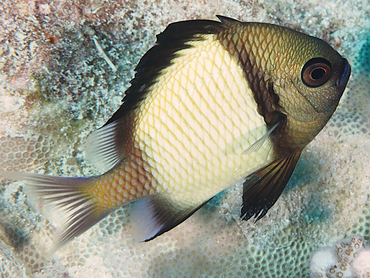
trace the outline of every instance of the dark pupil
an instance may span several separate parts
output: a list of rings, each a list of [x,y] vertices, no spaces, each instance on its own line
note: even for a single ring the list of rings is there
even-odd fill
[[[313,70],[311,74],[312,79],[317,80],[318,80],[324,77],[326,72],[323,68],[318,68],[314,70]]]

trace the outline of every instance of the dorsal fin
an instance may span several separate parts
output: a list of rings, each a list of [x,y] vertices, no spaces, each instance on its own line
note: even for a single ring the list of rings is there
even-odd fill
[[[131,82],[131,86],[127,90],[121,106],[105,124],[103,127],[91,134],[87,141],[86,153],[89,161],[103,171],[107,171],[120,161],[125,158],[125,151],[122,142],[127,139],[132,127],[130,114],[145,97],[149,90],[150,86],[155,83],[160,75],[162,70],[171,65],[171,61],[178,55],[178,51],[191,47],[189,41],[202,39],[196,35],[218,33],[222,25],[221,22],[206,20],[189,20],[170,24],[161,34],[157,35],[157,39],[156,43],[141,59],[135,69],[136,73],[134,78]]]
[[[123,143],[119,140],[117,140],[117,136],[120,137],[119,126],[119,121],[115,121],[107,125],[106,125],[90,134],[86,141],[86,147],[85,151],[87,160],[88,160],[97,168],[101,171],[105,172],[112,168],[124,158],[123,148],[122,147]]]
[[[218,33],[222,27],[222,23],[217,21],[207,20],[190,20],[172,23],[161,33],[157,37],[156,43],[141,59],[135,69],[136,73],[134,78],[131,82],[131,86],[127,90],[121,106],[107,122],[106,125],[124,116],[129,112],[136,108],[139,102],[144,99],[150,86],[156,82],[157,78],[161,75],[161,71],[165,68],[171,65],[171,61],[177,56],[178,51],[191,47],[188,42],[193,40],[197,40],[201,39],[195,35]]]
[[[229,22],[230,23],[241,23],[241,22],[235,19],[228,17],[220,15],[216,15],[217,18],[223,23]]]

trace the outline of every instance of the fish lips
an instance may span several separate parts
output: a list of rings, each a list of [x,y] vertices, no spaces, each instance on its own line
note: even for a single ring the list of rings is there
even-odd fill
[[[342,61],[342,65],[343,71],[340,78],[338,80],[336,84],[338,88],[340,88],[342,91],[343,92],[348,82],[351,72],[351,67],[347,60],[348,59],[343,58]]]

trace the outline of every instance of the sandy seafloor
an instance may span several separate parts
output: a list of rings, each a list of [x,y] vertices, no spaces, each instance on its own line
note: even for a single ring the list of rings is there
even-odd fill
[[[302,158],[290,182],[278,201],[263,219],[256,223],[240,221],[241,185],[232,186],[183,223],[169,232],[148,243],[140,243],[134,239],[128,218],[129,206],[119,209],[81,236],[51,255],[42,251],[52,238],[53,225],[29,207],[22,183],[2,181],[0,189],[0,237],[1,277],[281,277],[311,277],[310,264],[313,252],[358,235],[370,245],[370,129],[369,120],[370,78],[370,0],[350,1],[327,0],[215,1],[206,0],[180,1],[159,0],[155,1],[79,1],[61,0],[49,1],[3,0],[0,5],[0,171],[10,169],[67,176],[90,176],[99,172],[84,159],[84,142],[91,132],[102,125],[119,106],[139,59],[155,41],[155,35],[164,29],[170,22],[197,18],[214,19],[219,14],[245,21],[259,21],[277,23],[322,38],[338,50],[352,64],[352,77],[335,114],[326,127],[303,152]],[[331,265],[333,277],[341,271],[345,277],[356,277],[349,264]],[[96,48],[97,42],[114,65],[109,65]],[[333,254],[338,260],[342,254]]]

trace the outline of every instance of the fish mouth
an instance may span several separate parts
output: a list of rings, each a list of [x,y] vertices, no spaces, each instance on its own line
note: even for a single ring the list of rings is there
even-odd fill
[[[347,84],[351,73],[351,69],[350,65],[347,60],[348,59],[343,58],[342,63],[342,65],[343,71],[341,76],[338,80],[336,84],[343,92]]]

